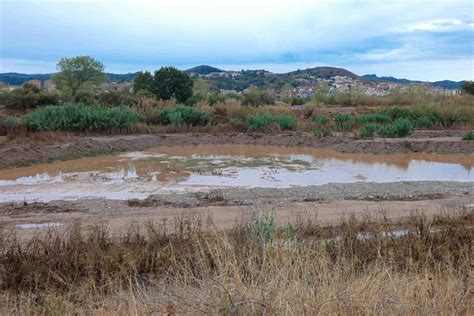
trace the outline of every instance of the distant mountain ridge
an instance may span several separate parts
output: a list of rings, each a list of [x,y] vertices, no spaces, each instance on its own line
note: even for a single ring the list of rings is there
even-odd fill
[[[42,82],[49,80],[53,74],[26,74],[11,72],[7,73],[0,73],[0,81],[10,85],[21,85],[26,82],[32,80],[39,80]],[[117,74],[107,73],[107,82],[115,82],[132,81],[138,73]]]
[[[204,77],[213,86],[220,89],[241,91],[252,85],[262,88],[269,88],[278,89],[287,84],[295,86],[302,84],[312,85],[319,79],[328,79],[337,76],[347,77],[367,83],[372,82],[388,82],[400,84],[428,84],[434,87],[449,89],[459,89],[464,81],[453,81],[449,80],[430,82],[417,81],[392,77],[379,77],[374,74],[370,74],[362,76],[357,75],[343,68],[329,67],[318,67],[301,70],[300,69],[286,73],[274,73],[264,70],[253,70],[227,71],[214,67],[206,65],[201,65],[185,70],[190,76]],[[10,72],[8,73],[0,73],[0,81],[12,85],[20,85],[30,80],[39,80],[43,82],[49,79],[52,74],[26,74]],[[119,74],[107,73],[107,82],[114,82],[133,81],[138,72],[133,73]]]
[[[447,80],[431,82],[415,81],[417,80],[400,79],[393,77],[379,77],[374,74],[368,74],[363,76],[361,76],[370,80],[385,82],[391,82],[401,84],[428,84],[434,87],[448,89],[452,90],[456,89],[460,89],[464,81],[455,81]]]

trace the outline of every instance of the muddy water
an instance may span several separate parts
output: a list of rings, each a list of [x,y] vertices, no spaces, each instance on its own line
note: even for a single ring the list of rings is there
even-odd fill
[[[115,199],[146,198],[149,194],[232,186],[245,187],[281,187],[315,185],[330,183],[414,181],[421,180],[460,181],[474,181],[474,155],[403,154],[381,155],[347,154],[309,148],[292,148],[264,146],[228,145],[223,146],[169,147],[117,155],[101,156],[0,171],[0,202],[30,200],[47,201],[62,199],[75,199],[87,197],[101,197]]]

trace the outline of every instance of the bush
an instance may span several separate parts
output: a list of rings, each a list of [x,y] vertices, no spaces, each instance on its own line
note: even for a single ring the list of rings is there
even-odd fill
[[[318,138],[320,138],[328,136],[331,134],[331,130],[329,128],[325,127],[318,127],[314,129],[313,130],[313,135]]]
[[[194,109],[190,107],[184,106],[178,106],[174,107],[170,107],[160,110],[158,114],[154,123],[165,125],[173,124],[174,125],[187,124],[193,126],[202,126],[207,124],[210,120],[209,115],[205,112]]]
[[[127,107],[119,107],[109,108],[98,106],[89,106],[73,104],[68,104],[63,106],[48,106],[29,113],[25,117],[25,121],[28,127],[38,130],[50,130],[73,131],[104,131],[116,128],[126,128],[140,121],[140,115],[132,109]]]
[[[75,95],[74,96],[74,102],[79,103],[90,105],[93,105],[97,103],[96,95],[95,95],[93,91],[86,90],[82,90],[77,91]]]
[[[360,132],[360,137],[363,138],[373,138],[374,135],[377,130],[377,125],[370,123],[362,126]]]
[[[234,128],[239,126],[243,123],[242,122],[240,118],[231,118],[229,121],[229,125]]]
[[[249,237],[252,241],[266,245],[272,245],[276,241],[277,235],[276,213],[273,210],[271,214],[268,213],[254,212],[250,221],[247,225],[246,230]]]
[[[258,114],[256,115],[248,115],[247,118],[248,127],[249,131],[262,131],[266,129],[269,124],[273,123],[273,116],[268,114]]]
[[[338,113],[334,115],[334,120],[336,125],[336,129],[339,131],[348,131],[352,130],[353,126],[353,118],[351,115],[343,113]]]
[[[427,117],[417,117],[413,122],[416,127],[420,127],[429,128],[433,126],[434,124],[432,120]]]
[[[133,106],[135,102],[134,102],[133,98],[126,93],[118,91],[107,91],[99,94],[97,98],[99,103],[99,104],[109,106],[119,106],[124,105],[129,106]]]
[[[463,137],[462,140],[466,140],[473,141],[474,139],[474,130],[472,130],[468,131]]]
[[[267,93],[253,89],[250,89],[242,98],[242,105],[258,106],[263,105],[270,105],[274,104],[274,98],[270,95]]]
[[[278,124],[281,130],[295,130],[297,125],[297,122],[296,117],[295,117],[291,115],[276,115],[278,116],[274,116],[274,122]]]
[[[20,119],[14,116],[8,116],[4,119],[3,124],[3,125],[7,130],[11,130],[15,128],[20,125]]]
[[[327,126],[328,122],[329,122],[329,118],[325,115],[321,115],[321,116],[314,118],[313,121],[317,126]]]
[[[297,121],[295,116],[289,115],[280,115],[260,114],[255,115],[248,115],[247,118],[248,127],[249,131],[262,131],[266,129],[270,124],[274,123],[279,126],[281,130],[292,130],[296,129]]]
[[[381,111],[382,114],[385,114],[390,116],[392,120],[395,120],[399,118],[411,118],[411,113],[409,109],[405,107],[390,107]]]
[[[411,121],[408,119],[400,118],[395,120],[392,124],[384,126],[381,128],[380,133],[382,136],[387,137],[393,138],[394,137],[404,137],[409,135],[413,129],[413,125]]]
[[[376,113],[372,114],[358,115],[355,117],[355,121],[360,125],[364,125],[370,123],[377,123],[382,124],[387,123],[391,121],[391,117],[388,115],[380,113]]]

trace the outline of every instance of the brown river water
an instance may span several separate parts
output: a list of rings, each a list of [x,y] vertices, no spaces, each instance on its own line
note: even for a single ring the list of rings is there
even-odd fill
[[[424,180],[445,181],[474,181],[474,155],[412,153],[387,155],[357,154],[341,153],[311,148],[298,148],[244,145],[225,145],[220,146],[170,147],[152,149],[145,151],[85,158],[4,170],[0,170],[0,202],[19,201],[36,201],[67,200],[98,197],[114,199],[146,198],[149,194],[183,191],[195,191],[221,187],[282,187],[316,185],[331,183],[416,181]]]

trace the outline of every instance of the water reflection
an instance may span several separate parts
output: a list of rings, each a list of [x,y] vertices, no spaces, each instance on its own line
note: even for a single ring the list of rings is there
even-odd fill
[[[294,148],[255,146],[197,146],[195,147],[173,147],[116,155],[100,156],[0,171],[0,201],[49,198],[72,199],[79,197],[140,198],[164,189],[175,190],[197,186],[279,187],[314,185],[332,183],[414,181],[422,180],[455,181],[474,181],[474,155],[401,154],[391,155],[373,155],[347,154],[309,148]]]

